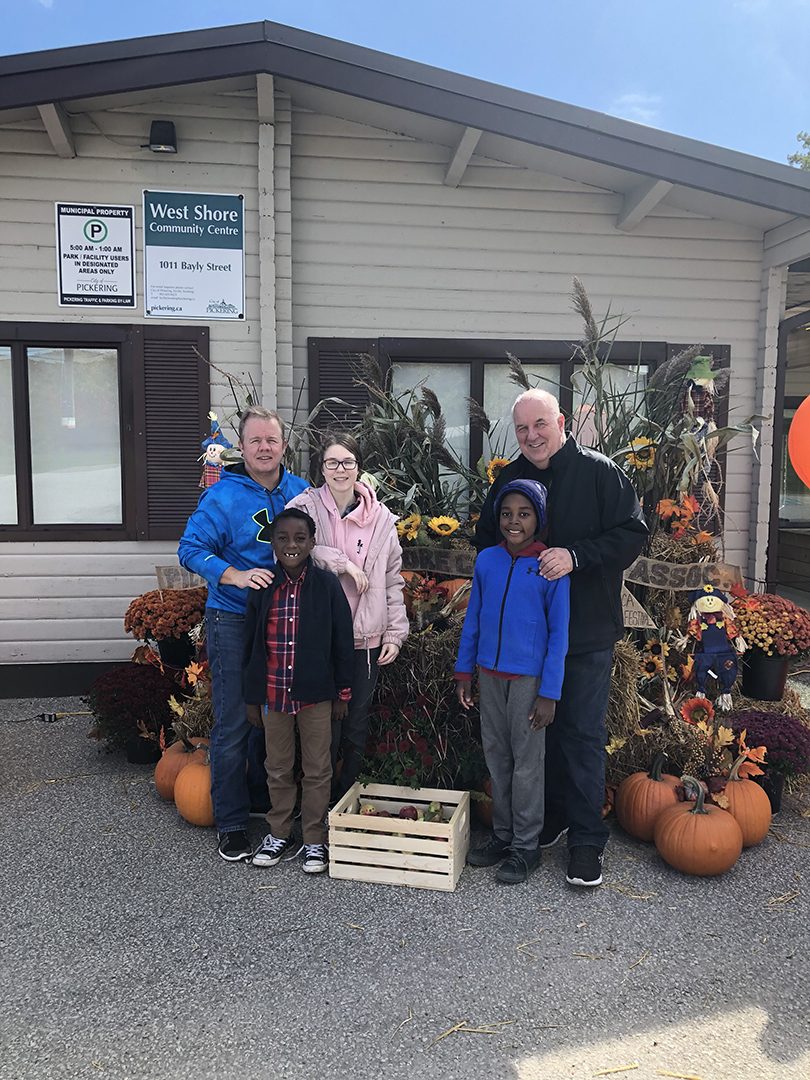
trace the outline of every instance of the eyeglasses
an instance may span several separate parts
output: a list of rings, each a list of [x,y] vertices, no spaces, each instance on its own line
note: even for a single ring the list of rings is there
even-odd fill
[[[357,467],[357,461],[353,458],[348,458],[340,460],[331,458],[323,460],[323,468],[329,471],[335,471],[342,467],[347,472],[352,470]]]

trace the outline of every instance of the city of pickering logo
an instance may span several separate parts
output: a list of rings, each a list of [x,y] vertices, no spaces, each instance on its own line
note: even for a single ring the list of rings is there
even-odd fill
[[[271,527],[272,520],[266,507],[253,515],[252,520],[260,527],[256,537],[257,542],[272,544]]]

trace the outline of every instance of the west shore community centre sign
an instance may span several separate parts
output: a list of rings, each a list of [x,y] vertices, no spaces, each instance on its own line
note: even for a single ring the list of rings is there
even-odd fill
[[[205,319],[244,319],[244,199],[242,195],[198,194],[146,190],[143,197],[144,245],[144,293],[145,315],[152,318]]]

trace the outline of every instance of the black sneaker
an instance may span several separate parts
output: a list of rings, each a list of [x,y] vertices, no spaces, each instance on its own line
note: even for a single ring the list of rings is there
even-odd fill
[[[251,859],[253,853],[253,849],[244,830],[236,830],[219,834],[218,853],[225,861],[234,862]]]
[[[483,845],[468,852],[466,861],[468,865],[479,867],[488,867],[496,865],[506,857],[510,848],[510,843],[492,835],[488,841]]]
[[[272,867],[278,864],[283,859],[295,858],[300,849],[300,845],[291,837],[284,839],[274,837],[272,833],[268,833],[259,846],[252,854],[252,864],[261,867]]]
[[[312,874],[324,872],[328,869],[328,850],[326,844],[305,844],[303,850],[304,854],[303,863],[303,871],[308,874]]]
[[[553,847],[568,833],[568,827],[560,825],[559,822],[549,822],[543,826],[539,839],[539,848],[546,849]]]
[[[513,884],[526,882],[531,874],[541,862],[541,855],[539,847],[533,850],[513,848],[507,857],[497,869],[495,876],[500,883]]]
[[[569,884],[587,887],[595,887],[602,883],[602,874],[603,852],[600,848],[591,846],[573,846],[570,851],[566,880]]]

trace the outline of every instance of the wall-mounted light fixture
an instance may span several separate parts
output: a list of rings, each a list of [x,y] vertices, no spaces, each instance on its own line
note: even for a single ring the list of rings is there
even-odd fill
[[[177,153],[177,141],[174,123],[170,121],[156,121],[151,122],[149,140],[146,145],[150,151],[157,153],[168,153],[173,154]]]

